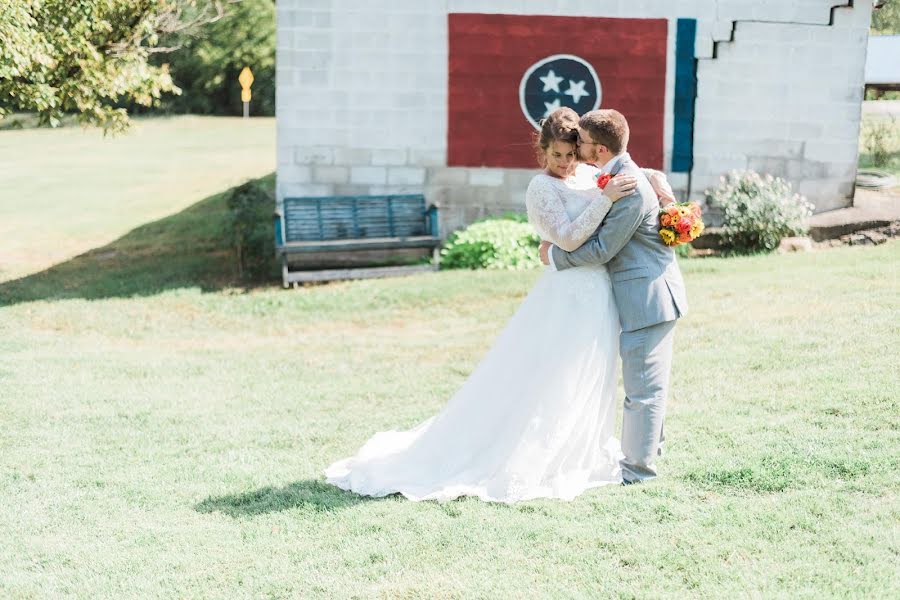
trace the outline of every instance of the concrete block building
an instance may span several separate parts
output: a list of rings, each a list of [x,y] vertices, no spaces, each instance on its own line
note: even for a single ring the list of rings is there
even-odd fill
[[[441,230],[444,235],[486,215],[524,210],[524,190],[537,168],[531,143],[536,121],[556,106],[569,105],[581,113],[596,107],[615,108],[627,116],[632,129],[631,154],[640,165],[666,170],[680,197],[698,200],[729,170],[747,168],[787,178],[822,211],[848,206],[853,199],[871,1],[865,0],[337,0],[283,0],[278,2],[277,95],[278,197],[420,193],[441,206]]]

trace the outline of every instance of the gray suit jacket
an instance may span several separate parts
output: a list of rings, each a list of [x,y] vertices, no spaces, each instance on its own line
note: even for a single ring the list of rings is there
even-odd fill
[[[658,199],[648,180],[626,152],[612,174],[622,173],[634,176],[639,181],[636,192],[616,202],[596,232],[579,248],[569,253],[555,246],[551,254],[557,270],[586,265],[607,264],[623,331],[632,331],[676,319],[687,314],[688,305],[683,280],[673,249],[665,245],[659,236],[659,206]]]

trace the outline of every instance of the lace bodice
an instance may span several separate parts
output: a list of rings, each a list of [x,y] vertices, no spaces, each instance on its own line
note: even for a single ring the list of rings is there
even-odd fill
[[[597,228],[612,206],[612,202],[596,186],[594,175],[596,168],[583,164],[579,164],[574,175],[564,180],[542,173],[532,178],[526,193],[526,207],[529,221],[541,236],[565,251],[572,251],[580,247]]]

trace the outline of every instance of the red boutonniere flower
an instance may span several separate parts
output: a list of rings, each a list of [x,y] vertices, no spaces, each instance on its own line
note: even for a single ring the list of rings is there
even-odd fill
[[[607,173],[603,173],[598,176],[597,181],[597,187],[603,190],[612,178],[613,176]]]

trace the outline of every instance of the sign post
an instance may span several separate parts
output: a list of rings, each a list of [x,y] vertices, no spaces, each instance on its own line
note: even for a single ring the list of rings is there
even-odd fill
[[[239,81],[242,87],[242,92],[241,96],[243,105],[243,118],[249,118],[249,105],[251,98],[251,86],[254,80],[252,72],[249,67],[244,67],[239,76]]]

